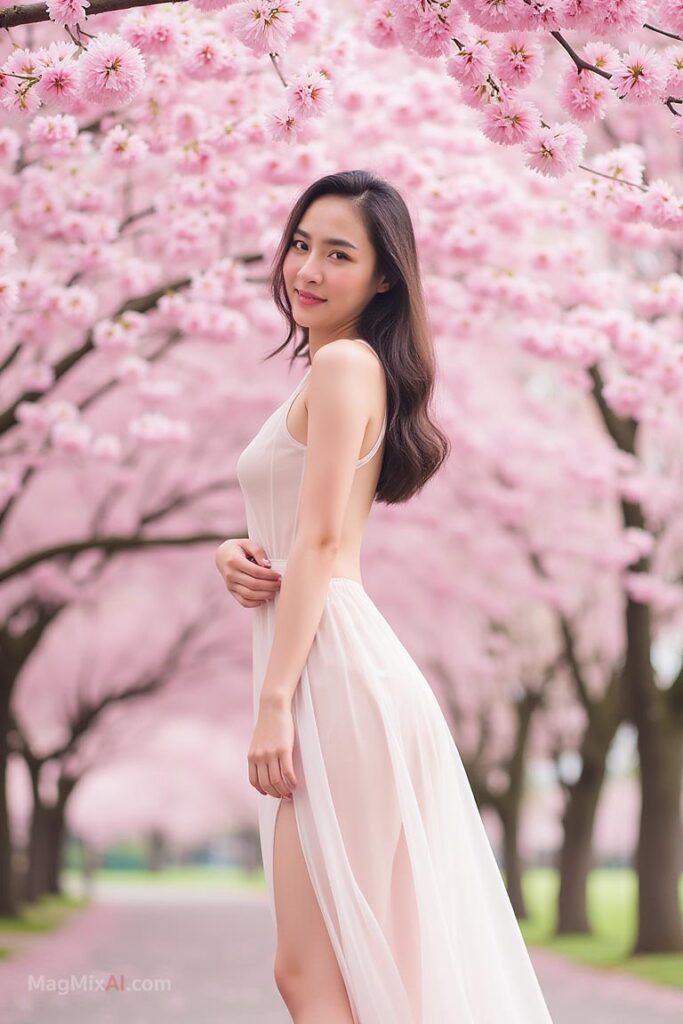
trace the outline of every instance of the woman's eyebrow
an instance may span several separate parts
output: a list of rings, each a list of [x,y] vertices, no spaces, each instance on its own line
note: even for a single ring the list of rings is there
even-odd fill
[[[355,249],[358,247],[346,240],[338,238],[328,238],[323,240],[324,244],[338,245]],[[304,230],[297,228],[293,233],[302,235],[306,238],[310,240],[310,234]]]

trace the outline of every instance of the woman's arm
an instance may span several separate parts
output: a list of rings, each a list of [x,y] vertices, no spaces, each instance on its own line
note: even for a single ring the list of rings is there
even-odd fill
[[[286,707],[290,705],[322,615],[361,447],[375,397],[381,367],[374,356],[354,341],[342,339],[323,346],[314,356],[309,375],[307,453],[295,535],[282,580],[275,622],[273,641],[260,698],[261,706]]]

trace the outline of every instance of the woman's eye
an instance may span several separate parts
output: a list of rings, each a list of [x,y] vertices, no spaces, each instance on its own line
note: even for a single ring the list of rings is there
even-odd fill
[[[297,239],[293,239],[291,245],[296,248],[299,245],[305,246],[306,244],[302,240]],[[348,255],[340,251],[335,251],[330,255],[337,255],[342,257],[343,259],[348,260]],[[297,249],[297,251],[306,251],[303,249]]]

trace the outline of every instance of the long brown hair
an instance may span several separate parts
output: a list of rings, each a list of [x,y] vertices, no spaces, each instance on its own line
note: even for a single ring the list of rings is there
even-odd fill
[[[378,293],[368,302],[359,319],[360,336],[372,346],[383,363],[387,387],[387,422],[384,454],[374,500],[388,504],[404,502],[417,493],[436,472],[450,453],[450,441],[431,419],[429,407],[433,396],[436,367],[434,347],[426,311],[415,238],[409,211],[401,194],[386,181],[364,170],[351,170],[326,175],[313,182],[295,202],[273,260],[269,285],[276,305],[289,323],[286,340],[265,358],[270,359],[295,340],[290,364],[301,355],[310,366],[308,329],[300,327],[294,319],[285,286],[283,266],[294,232],[310,204],[321,196],[336,195],[348,198],[357,204],[376,254],[378,270],[392,283],[387,291]]]

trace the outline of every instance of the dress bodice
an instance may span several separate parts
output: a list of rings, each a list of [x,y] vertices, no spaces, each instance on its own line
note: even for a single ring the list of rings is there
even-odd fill
[[[287,559],[294,538],[307,446],[292,437],[287,428],[286,421],[289,410],[310,372],[310,366],[290,396],[272,413],[239,456],[236,465],[237,478],[244,498],[246,518],[249,538],[257,541],[272,558]],[[380,447],[386,428],[386,411],[379,434],[372,448],[356,462],[357,469],[369,462]]]

